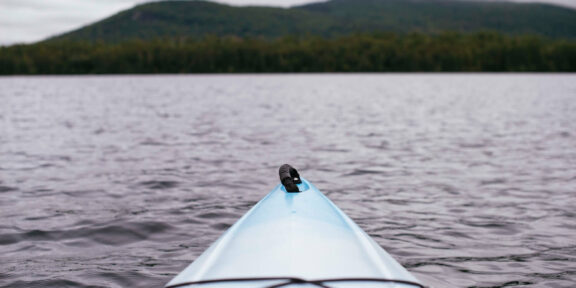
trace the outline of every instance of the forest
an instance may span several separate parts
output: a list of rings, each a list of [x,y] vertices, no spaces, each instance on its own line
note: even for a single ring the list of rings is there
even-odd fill
[[[238,7],[203,1],[160,1],[141,4],[91,24],[66,33],[52,36],[46,41],[57,41],[64,40],[96,42],[119,43],[130,39],[153,40],[160,37],[200,39],[210,35],[220,37],[236,36],[242,38],[258,37],[273,39],[293,35],[311,35],[330,38],[361,33],[389,32],[396,33],[437,33],[441,31],[468,33],[491,31],[513,36],[524,35],[538,35],[555,39],[569,39],[576,40],[576,10],[557,6],[533,3],[519,3],[506,1],[418,0],[332,0],[287,8],[256,6],[246,6]]]
[[[470,34],[445,32],[436,34],[411,33],[407,34],[381,33],[358,34],[328,38],[317,36],[286,36],[274,39],[207,36],[202,38],[160,38],[152,40],[133,40],[117,43],[66,40],[42,42],[37,44],[0,47],[0,75],[69,74],[135,74],[158,73],[285,73],[308,72],[576,72],[576,40],[551,39],[540,36],[512,36],[491,32],[482,32]]]

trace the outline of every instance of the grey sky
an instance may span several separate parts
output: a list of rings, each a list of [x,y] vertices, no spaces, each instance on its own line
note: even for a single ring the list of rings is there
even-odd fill
[[[0,45],[7,45],[17,43],[27,43],[41,40],[53,35],[65,32],[96,21],[143,2],[150,2],[146,0],[0,0]],[[289,7],[288,6],[320,1],[308,0],[218,0],[218,2],[236,5],[261,5]],[[576,0],[511,0],[518,2],[539,2],[559,4],[576,8]]]

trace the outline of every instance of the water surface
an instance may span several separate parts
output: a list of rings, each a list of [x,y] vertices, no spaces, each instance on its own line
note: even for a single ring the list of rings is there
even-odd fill
[[[284,163],[291,163],[424,283],[437,287],[575,287],[576,275],[576,76],[572,75],[325,75],[159,76],[57,77],[0,78],[0,287],[161,287],[193,260],[244,213],[277,184],[277,168]]]

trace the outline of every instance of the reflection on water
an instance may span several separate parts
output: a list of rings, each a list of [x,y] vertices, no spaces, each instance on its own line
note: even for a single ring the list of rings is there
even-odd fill
[[[239,76],[42,77],[0,78],[0,287],[161,287],[199,254],[248,209],[277,184],[277,167],[284,162],[293,164],[415,275],[433,287],[572,287],[576,281],[576,168],[576,76],[566,75],[327,75]]]

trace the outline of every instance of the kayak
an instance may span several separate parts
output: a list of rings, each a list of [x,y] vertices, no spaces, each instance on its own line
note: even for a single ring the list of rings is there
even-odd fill
[[[199,287],[213,288],[246,287],[254,288],[265,287],[310,287],[357,288],[361,287],[404,288],[424,287],[421,283],[393,258],[331,201],[307,180],[302,178],[294,168],[284,164],[280,169],[280,184],[269,193],[231,227],[199,257],[166,285],[166,288]]]

